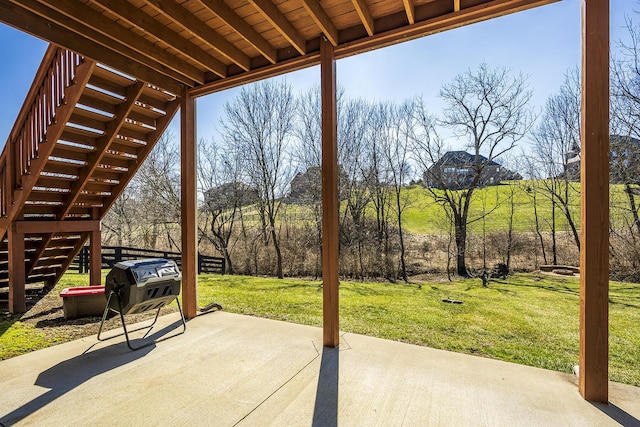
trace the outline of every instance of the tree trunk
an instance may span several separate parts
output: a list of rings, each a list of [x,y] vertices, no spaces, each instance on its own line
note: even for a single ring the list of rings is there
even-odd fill
[[[278,279],[283,279],[282,256],[274,225],[272,222],[271,229],[271,235],[273,242],[274,249],[276,253],[276,262],[277,260],[276,273]]]
[[[534,186],[533,208],[534,206],[535,229],[539,239],[541,247],[544,263],[547,264],[546,250],[543,237],[540,228],[539,217],[537,207],[537,197],[535,188]]]
[[[462,277],[468,277],[468,272],[466,266],[466,225],[460,218],[456,217],[455,222],[455,239],[457,251],[457,274]]]
[[[233,264],[232,263],[229,251],[227,247],[223,247],[223,255],[225,259],[226,270],[225,273],[228,274],[234,274]]]
[[[556,231],[556,204],[554,200],[552,203],[552,228],[551,232],[552,236],[552,251],[553,265],[557,265],[558,263],[557,258],[557,254]]]
[[[408,283],[408,278],[406,268],[405,252],[405,248],[401,221],[400,217],[398,222],[399,232],[400,254],[401,270],[401,274],[403,279],[405,283]]]
[[[580,251],[580,237],[575,224],[571,215],[569,211],[569,208],[568,203],[565,207],[565,214],[573,235],[578,251]]]
[[[634,224],[640,236],[640,219],[637,206],[635,202],[635,198],[629,183],[625,183],[625,192],[627,193],[630,209],[633,216]]]
[[[511,261],[511,255],[513,243],[513,226],[515,211],[515,204],[513,190],[513,186],[510,201],[510,208],[511,208],[510,212],[508,229],[507,252],[506,261],[506,265],[509,272],[511,269],[510,263]]]

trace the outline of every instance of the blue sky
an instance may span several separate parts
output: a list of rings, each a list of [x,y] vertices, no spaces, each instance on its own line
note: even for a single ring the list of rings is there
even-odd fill
[[[338,61],[337,68],[339,84],[344,87],[348,97],[361,97],[370,100],[391,100],[400,101],[421,94],[434,114],[442,107],[437,95],[440,88],[457,74],[476,67],[484,61],[493,66],[504,66],[529,76],[529,84],[534,91],[533,106],[541,108],[549,95],[557,91],[568,69],[579,65],[581,52],[581,0],[564,0],[557,3],[445,32]],[[47,46],[44,42],[0,23],[0,57],[5,59],[5,64],[0,67],[0,77],[4,87],[0,111],[0,142],[6,140]],[[230,100],[239,90],[238,88],[200,98],[198,102],[198,137],[209,139],[216,135],[224,103]],[[626,38],[625,13],[640,22],[640,13],[634,15],[634,10],[640,10],[640,3],[634,0],[611,0],[611,54],[616,55],[617,41]],[[319,67],[314,67],[285,76],[295,92],[308,90],[319,82]],[[177,136],[180,129],[175,119],[171,126]]]

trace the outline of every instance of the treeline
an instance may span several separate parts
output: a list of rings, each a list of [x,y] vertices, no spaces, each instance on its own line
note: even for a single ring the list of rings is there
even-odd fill
[[[338,97],[338,129],[341,275],[348,277],[407,280],[409,275],[433,271],[471,275],[480,274],[499,262],[510,268],[533,269],[544,263],[577,265],[580,244],[578,209],[579,202],[580,104],[580,78],[578,70],[569,71],[559,92],[550,97],[537,120],[530,107],[531,91],[524,76],[485,64],[461,74],[439,90],[446,107],[436,116],[419,96],[399,104],[348,98],[342,90]],[[200,140],[198,145],[199,213],[199,243],[203,252],[217,252],[226,259],[228,273],[304,276],[321,276],[321,132],[320,93],[318,88],[296,95],[285,81],[267,81],[247,86],[225,106],[218,140]],[[611,180],[624,186],[624,197],[612,197],[611,246],[612,276],[622,279],[639,280],[640,226],[636,197],[640,192],[640,97],[640,74],[634,65],[639,43],[631,43],[613,63],[611,116],[612,142]],[[104,221],[103,240],[109,244],[180,250],[179,150],[174,134],[165,134]],[[407,211],[417,203],[432,203],[439,207],[441,225],[439,234],[426,236],[406,232]],[[517,221],[519,184],[512,180],[520,175],[531,178],[522,185],[533,208],[527,231]],[[447,160],[451,135],[466,154],[453,162]],[[502,207],[500,231],[486,229],[498,205]],[[424,184],[424,196],[417,200],[405,187],[411,182]],[[510,179],[501,191],[490,192],[488,187],[506,178]],[[636,42],[640,33],[630,22],[630,34]],[[518,146],[531,149],[516,152]],[[483,209],[469,209],[479,203]]]

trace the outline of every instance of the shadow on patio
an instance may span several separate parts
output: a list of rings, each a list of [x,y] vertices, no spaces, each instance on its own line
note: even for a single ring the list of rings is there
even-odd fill
[[[595,405],[583,400],[577,390],[575,378],[567,374],[352,334],[343,334],[339,350],[322,348],[322,331],[318,328],[220,312],[216,312],[190,320],[186,333],[135,352],[129,351],[121,338],[99,343],[93,336],[0,362],[0,379],[4,393],[0,405],[0,422],[4,425],[156,425],[249,426],[282,425],[299,426],[430,425],[640,425],[640,388],[610,383],[610,405]],[[174,333],[176,314],[163,317],[154,338]]]

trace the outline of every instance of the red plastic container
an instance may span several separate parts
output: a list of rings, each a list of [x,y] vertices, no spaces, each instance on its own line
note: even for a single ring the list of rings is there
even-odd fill
[[[84,287],[65,288],[60,294],[63,299],[63,304],[64,316],[67,320],[81,317],[94,316],[101,316],[105,309],[107,300],[104,294],[105,290],[105,286],[90,286]]]

